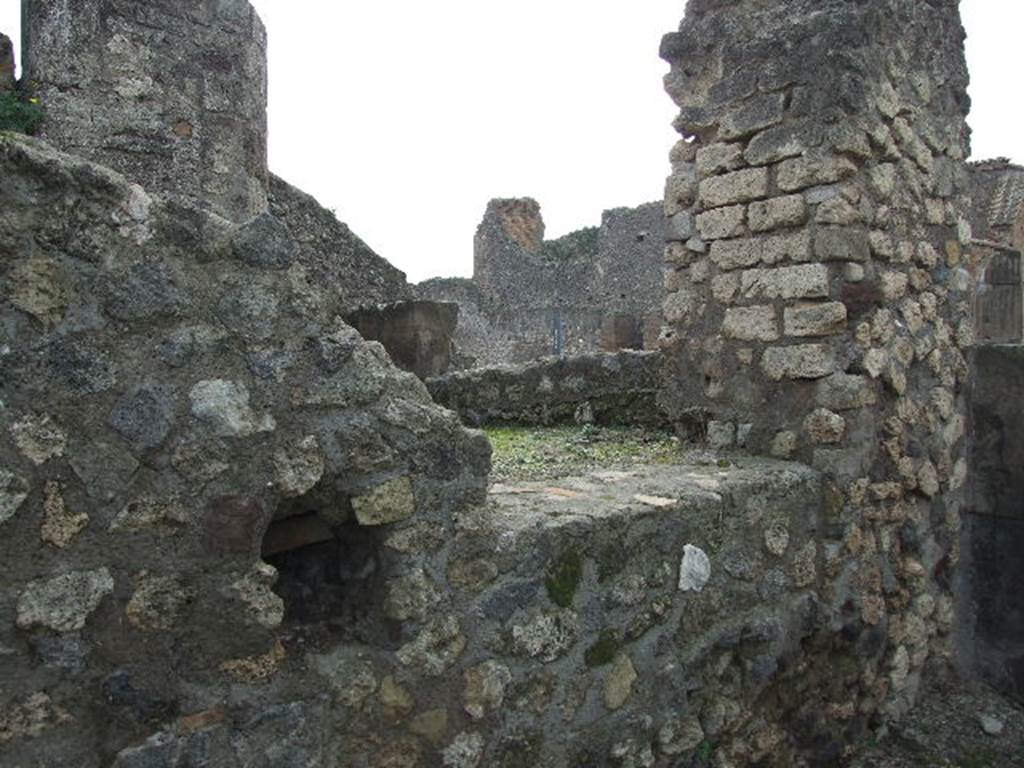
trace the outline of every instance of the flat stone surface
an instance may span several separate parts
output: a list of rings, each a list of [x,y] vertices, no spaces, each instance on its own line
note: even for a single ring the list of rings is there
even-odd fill
[[[553,480],[503,482],[491,486],[485,513],[490,521],[510,530],[525,530],[537,525],[558,527],[576,522],[596,523],[610,518],[649,514],[686,514],[687,510],[720,504],[725,495],[769,480],[774,484],[795,487],[815,477],[814,470],[799,464],[752,457],[738,457],[726,468],[713,464],[697,463],[680,454],[680,463],[660,466],[641,465],[611,473],[599,471],[584,473]]]

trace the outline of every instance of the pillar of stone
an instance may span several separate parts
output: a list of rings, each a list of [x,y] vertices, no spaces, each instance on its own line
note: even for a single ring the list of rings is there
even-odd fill
[[[827,527],[818,533],[817,568],[832,584],[831,621],[855,637],[873,633],[877,640],[859,662],[859,678],[833,692],[825,678],[807,702],[821,711],[898,711],[909,702],[929,653],[944,648],[952,617],[950,575],[957,558],[959,496],[967,466],[963,458],[965,350],[972,342],[971,279],[961,263],[970,235],[967,200],[968,102],[962,28],[956,0],[690,0],[679,32],[665,37],[661,55],[672,65],[665,86],[681,110],[675,125],[684,138],[674,148],[664,207],[670,219],[662,345],[668,359],[664,404],[675,419],[720,448],[737,446],[807,462],[825,474]]]
[[[181,196],[234,221],[242,221],[267,208],[266,120],[266,33],[257,13],[245,0],[23,0],[24,75],[45,107],[46,121],[40,135],[60,148],[114,168],[152,192]]]
[[[484,217],[477,230],[474,241],[474,281],[483,291],[493,294],[503,293],[511,289],[516,274],[525,267],[524,260],[539,253],[543,244],[545,227],[539,203],[531,198],[492,199],[488,204]]]

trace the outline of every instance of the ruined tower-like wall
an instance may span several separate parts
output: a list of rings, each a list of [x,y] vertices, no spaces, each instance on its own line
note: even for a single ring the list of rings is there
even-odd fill
[[[602,345],[608,352],[623,347],[656,349],[661,325],[660,301],[663,290],[663,274],[655,254],[661,249],[665,239],[665,219],[661,203],[654,202],[631,208],[617,208],[603,212],[598,236],[597,255],[588,281],[593,301],[607,311],[602,329]],[[623,346],[622,330],[633,334],[633,344]]]
[[[691,0],[679,33],[666,36],[661,54],[673,65],[666,86],[681,110],[675,125],[684,138],[674,149],[665,202],[673,242],[666,249],[665,351],[667,360],[665,405],[677,420],[719,447],[736,445],[804,460],[828,478],[826,524],[816,535],[815,557],[829,602],[823,633],[842,628],[825,657],[835,670],[849,654],[851,671],[817,679],[808,672],[800,717],[835,730],[880,707],[897,714],[911,699],[929,654],[944,648],[951,621],[950,577],[956,562],[963,460],[965,348],[972,343],[971,278],[960,262],[970,237],[967,170],[967,79],[957,2],[797,0],[718,2]]]
[[[493,293],[511,290],[513,284],[522,280],[532,261],[530,257],[539,255],[543,241],[545,227],[538,202],[530,198],[491,199],[474,239],[474,280],[481,289]]]
[[[266,35],[261,20],[246,0],[62,0],[58,2],[23,0],[25,76],[47,109],[41,136],[58,147],[116,169],[151,192],[177,194],[231,220],[240,222],[265,209],[267,192],[266,131]]]
[[[456,302],[461,306],[456,344],[463,356],[462,368],[524,362],[551,355],[574,355],[623,349],[656,349],[661,323],[662,266],[661,256],[665,225],[661,203],[604,211],[600,227],[587,227],[553,240],[544,240],[544,224],[538,203],[531,198],[491,200],[474,239],[474,274],[472,280],[430,280],[416,287],[419,298]]]

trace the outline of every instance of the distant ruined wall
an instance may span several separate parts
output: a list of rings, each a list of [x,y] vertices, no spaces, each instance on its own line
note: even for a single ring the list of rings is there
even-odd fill
[[[265,209],[268,184],[266,150],[266,35],[261,20],[246,0],[60,0],[23,0],[24,76],[46,107],[46,119],[41,136],[54,145],[116,169],[154,193],[177,194],[232,221],[241,222]]]
[[[606,311],[601,337],[603,351],[612,351],[622,345],[623,336],[609,325],[618,322],[620,331],[626,323],[625,330],[633,334],[633,343],[644,349],[656,349],[662,326],[661,301],[664,291],[660,255],[665,239],[665,219],[662,203],[655,202],[632,208],[617,208],[603,212],[599,236],[597,257],[590,283],[590,292],[594,301]]]
[[[560,358],[550,357],[519,365],[506,365],[455,372],[427,380],[427,385],[435,402],[458,413],[465,423],[474,426],[497,423],[549,425],[559,423],[629,424],[660,428],[667,424],[656,403],[661,381],[660,353],[647,351],[622,351]]]
[[[480,366],[532,360],[549,355],[582,354],[626,348],[655,348],[661,327],[660,304],[662,289],[661,251],[664,240],[664,220],[660,203],[603,212],[601,227],[586,228],[554,240],[543,240],[544,225],[539,206],[532,198],[491,200],[474,240],[474,275],[471,281],[431,280],[416,287],[422,298],[459,302],[461,310],[456,340],[460,352]]]
[[[964,455],[966,350],[972,343],[972,276],[964,266],[964,246],[970,241],[966,72],[957,2],[789,0],[731,2],[691,0],[679,33],[665,37],[661,54],[673,65],[665,86],[681,110],[675,125],[684,138],[673,150],[665,203],[672,243],[666,248],[666,408],[681,427],[721,448],[736,445],[806,461],[827,477],[825,521],[814,543],[825,614],[797,697],[784,702],[763,699],[729,726],[736,744],[755,738],[757,717],[778,723],[801,748],[825,761],[838,757],[837,744],[877,711],[896,716],[912,702],[926,661],[947,656],[952,617],[951,580],[958,558],[959,513],[967,466]]]

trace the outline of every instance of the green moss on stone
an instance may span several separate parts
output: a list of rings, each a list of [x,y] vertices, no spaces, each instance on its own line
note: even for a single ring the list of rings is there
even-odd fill
[[[715,750],[714,745],[709,741],[705,739],[699,746],[696,752],[696,757],[703,763],[708,763],[710,760]]]
[[[578,258],[593,259],[597,254],[600,231],[598,227],[587,227],[553,241],[545,241],[542,247],[541,254],[544,259],[555,262],[572,260]]]
[[[593,668],[602,666],[611,663],[616,656],[622,645],[615,630],[604,630],[597,641],[584,652],[584,661],[588,667]]]
[[[548,595],[552,602],[563,608],[567,608],[572,605],[576,592],[582,579],[583,565],[583,560],[580,554],[574,550],[568,550],[549,569],[545,582]]]

